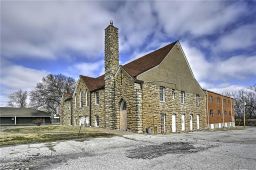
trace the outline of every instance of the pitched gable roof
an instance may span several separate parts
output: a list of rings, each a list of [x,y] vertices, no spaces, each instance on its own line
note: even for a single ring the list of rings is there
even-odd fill
[[[4,107],[0,107],[0,117],[15,117],[13,116],[20,117],[51,117],[51,114],[47,112],[41,111],[35,109],[29,108],[20,108]]]
[[[80,75],[80,77],[85,83],[89,90],[92,91],[103,88],[105,84],[104,79],[104,75],[100,76],[96,78],[94,78],[86,76]]]
[[[162,61],[167,55],[172,48],[176,43],[178,41],[176,41],[161,48],[148,54],[133,61],[124,65],[123,67],[131,76],[135,77],[144,72],[160,64]]]
[[[123,68],[133,77],[135,77],[144,72],[158,65],[159,65],[176,43],[177,41],[174,42],[169,44],[157,50],[143,56],[131,62],[124,65]],[[85,76],[80,75],[80,77],[85,83],[90,91],[94,91],[98,89],[104,88],[105,84],[104,79],[104,75],[102,75],[96,78]]]

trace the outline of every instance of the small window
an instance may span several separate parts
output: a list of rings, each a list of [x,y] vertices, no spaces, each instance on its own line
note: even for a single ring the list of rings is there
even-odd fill
[[[200,95],[198,94],[196,94],[196,106],[199,106],[200,104]]]
[[[213,118],[214,113],[212,109],[210,111],[210,116],[212,116]]]
[[[181,91],[181,103],[184,104],[185,102],[185,91]]]
[[[224,114],[227,115],[227,111],[224,111]]]
[[[225,106],[226,104],[226,99],[223,99],[223,102]]]
[[[160,101],[163,102],[165,101],[165,87],[161,86],[160,87]]]
[[[221,98],[217,97],[217,105],[220,105],[220,99]]]
[[[221,115],[221,111],[219,109],[218,111],[218,115]]]
[[[213,101],[213,96],[209,96],[209,102],[212,103]]]
[[[98,106],[99,102],[99,92],[95,92],[95,104],[97,104]]]
[[[175,89],[172,89],[172,97],[174,100],[176,96],[175,95]]]

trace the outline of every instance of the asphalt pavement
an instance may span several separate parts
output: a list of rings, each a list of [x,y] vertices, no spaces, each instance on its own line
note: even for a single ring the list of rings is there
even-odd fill
[[[74,170],[83,169],[135,169],[196,169],[241,169],[256,170],[256,127],[249,127],[244,130],[214,131],[203,131],[186,133],[162,135],[147,135],[136,134],[124,135],[123,137],[117,136],[109,138],[98,138],[83,140],[74,140],[22,145],[3,147],[0,148],[0,169],[59,169],[57,170],[70,169]]]

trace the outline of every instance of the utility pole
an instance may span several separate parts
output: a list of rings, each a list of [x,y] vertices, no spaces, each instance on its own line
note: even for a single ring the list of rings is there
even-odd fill
[[[224,103],[223,94],[222,96],[222,110],[223,122],[223,126],[221,127],[225,128],[225,124],[224,111]]]
[[[246,102],[244,102],[244,129],[245,127],[245,114]]]

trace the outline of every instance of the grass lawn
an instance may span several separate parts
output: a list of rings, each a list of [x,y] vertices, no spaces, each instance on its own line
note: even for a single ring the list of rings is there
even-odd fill
[[[118,134],[98,128],[88,128],[82,127],[80,131],[80,127],[64,126],[54,125],[51,125],[47,126],[35,126],[21,127],[6,129],[0,132],[0,146],[21,144],[34,143],[53,141],[61,140],[76,139],[82,139],[98,137],[111,137]]]

